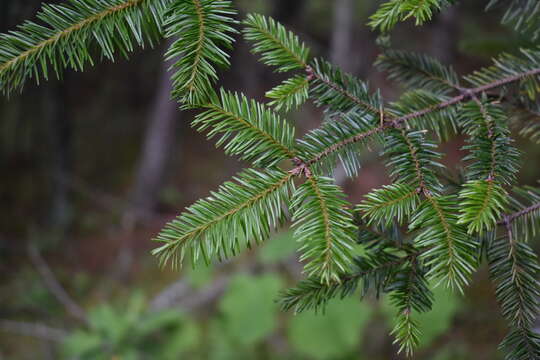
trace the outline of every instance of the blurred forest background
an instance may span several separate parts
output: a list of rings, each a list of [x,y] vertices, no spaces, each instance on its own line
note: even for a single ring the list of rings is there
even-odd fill
[[[116,62],[98,62],[83,73],[67,72],[62,80],[27,86],[22,94],[0,99],[0,359],[371,359],[398,359],[388,333],[392,326],[389,303],[370,297],[361,302],[356,297],[332,304],[325,315],[309,313],[298,315],[280,312],[275,302],[278,292],[302,277],[295,254],[296,246],[288,230],[277,234],[265,244],[225,264],[178,271],[160,270],[151,254],[153,236],[182,209],[202,197],[243,168],[242,163],[225,155],[189,125],[194,113],[179,111],[176,103],[169,100],[170,82],[163,56],[167,44],[165,40],[154,48],[138,49],[129,60],[118,57]],[[401,92],[371,66],[378,53],[375,34],[365,24],[380,2],[353,0],[235,0],[241,15],[253,11],[271,15],[299,34],[318,56],[323,56],[380,89],[387,99],[395,99]],[[504,9],[484,13],[485,1],[462,1],[421,28],[410,22],[399,24],[392,34],[394,47],[431,54],[465,74],[490,62],[490,58],[502,51],[513,52],[526,41],[498,23]],[[464,297],[438,289],[435,309],[421,318],[425,330],[417,359],[501,359],[496,347],[506,332],[484,267]],[[223,74],[221,85],[232,90],[241,90],[251,97],[264,101],[264,92],[284,79],[259,63],[240,38],[232,55],[232,69]],[[375,158],[376,149],[365,154],[363,173],[353,183],[337,172],[338,179],[355,203],[368,191],[389,181],[384,168]],[[0,0],[0,32],[6,32],[37,13],[41,0]],[[520,138],[518,146],[525,151],[525,165],[520,174],[521,184],[534,184],[539,177],[538,148]],[[309,104],[291,116],[304,132],[321,122],[321,111]],[[445,162],[452,170],[462,156],[462,138],[444,144]]]

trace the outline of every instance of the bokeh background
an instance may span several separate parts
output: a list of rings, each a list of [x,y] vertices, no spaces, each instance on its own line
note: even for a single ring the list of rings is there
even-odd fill
[[[301,279],[294,241],[287,227],[263,245],[225,263],[212,266],[186,267],[180,271],[162,270],[150,253],[156,233],[182,209],[207,194],[247,165],[226,155],[189,126],[195,112],[180,112],[177,104],[169,100],[170,80],[163,54],[168,42],[164,41],[153,48],[139,49],[127,59],[119,58],[114,62],[98,62],[83,73],[66,71],[62,79],[27,85],[23,93],[0,100],[0,359],[321,359],[400,359],[389,335],[394,311],[384,299],[366,298],[361,303],[357,297],[332,303],[324,315],[311,313],[296,315],[281,312],[275,302],[278,292]],[[367,81],[391,101],[402,91],[371,66],[377,55],[376,36],[365,24],[380,2],[353,0],[236,0],[240,15],[253,11],[271,15],[299,34],[317,56],[322,56]],[[462,1],[421,28],[410,22],[399,24],[391,35],[396,48],[425,52],[455,66],[462,75],[489,63],[490,58],[502,51],[513,52],[528,41],[499,24],[504,9],[484,13],[485,1]],[[476,275],[474,282],[463,297],[437,288],[435,309],[420,319],[425,331],[416,359],[498,359],[497,345],[506,332],[484,265]],[[223,72],[221,85],[264,102],[264,92],[284,79],[259,63],[240,38],[232,55],[232,69]],[[348,180],[337,170],[337,181],[344,186],[352,202],[358,202],[366,192],[389,181],[375,149],[364,154],[364,167],[358,179]],[[0,32],[5,32],[35,15],[42,1],[30,0],[0,0]],[[517,138],[526,164],[520,174],[522,184],[536,184],[539,152],[530,142]],[[289,116],[302,133],[319,125],[322,111],[309,104]],[[458,138],[440,146],[450,171],[455,173],[461,159],[463,139]]]

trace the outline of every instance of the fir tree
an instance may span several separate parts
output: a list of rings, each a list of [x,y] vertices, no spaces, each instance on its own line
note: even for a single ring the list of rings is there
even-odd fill
[[[178,60],[173,66],[174,96],[184,108],[202,108],[192,125],[210,137],[219,136],[218,144],[228,154],[250,162],[254,165],[184,211],[154,239],[160,244],[153,252],[163,264],[181,265],[187,257],[208,262],[217,257],[220,261],[268,238],[273,230],[292,220],[306,279],[280,296],[283,308],[299,311],[322,308],[332,298],[349,296],[357,292],[387,293],[396,309],[397,324],[392,332],[401,349],[410,356],[422,336],[414,315],[431,310],[432,300],[431,287],[439,284],[463,292],[480,263],[487,260],[503,316],[508,320],[510,332],[501,345],[509,359],[540,359],[540,337],[533,329],[533,321],[539,316],[540,268],[528,240],[537,233],[540,216],[540,189],[517,187],[516,180],[520,154],[511,137],[510,122],[521,125],[520,132],[536,140],[540,138],[538,126],[529,122],[532,115],[538,119],[540,83],[540,47],[523,48],[519,55],[501,54],[491,65],[462,78],[451,68],[428,56],[385,48],[375,65],[408,90],[396,102],[384,102],[380,92],[322,59],[311,58],[309,48],[294,34],[271,18],[252,13],[240,22],[230,1],[212,0],[69,0],[61,5],[43,5],[36,22],[25,22],[16,30],[0,36],[0,85],[5,95],[22,89],[27,80],[47,79],[52,73],[59,78],[66,67],[81,71],[98,57],[113,60],[117,55],[127,56],[135,46],[152,45],[162,37],[175,38],[165,57]],[[261,61],[277,71],[290,74],[290,78],[267,92],[268,104],[259,103],[234,92],[214,90],[219,68],[227,67],[235,33],[241,32]],[[340,162],[352,178],[361,172],[360,155],[372,141],[380,146],[393,183],[370,192],[360,204],[348,204],[341,188],[333,181],[333,171]],[[370,18],[372,28],[387,32],[398,22],[413,18],[418,26],[454,2],[443,0],[389,0]],[[464,181],[456,186],[444,180],[437,143],[457,133],[467,135]],[[487,7],[508,6],[503,22],[536,39],[540,26],[540,4],[534,0],[491,1]],[[295,138],[295,126],[282,115],[309,100],[325,110],[327,121],[301,138]]]

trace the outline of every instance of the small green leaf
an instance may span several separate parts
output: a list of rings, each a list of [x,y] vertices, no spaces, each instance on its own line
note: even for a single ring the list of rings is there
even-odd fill
[[[298,245],[293,236],[293,234],[290,230],[286,232],[279,233],[271,237],[259,251],[258,253],[258,257],[261,263],[269,265],[275,264],[288,258],[294,255],[294,254],[297,249]]]
[[[228,289],[221,300],[219,307],[223,314],[225,327],[228,335],[240,344],[244,346],[252,345],[265,338],[274,331],[277,325],[277,319],[278,307],[274,300],[276,295],[283,285],[281,279],[275,275],[252,276],[240,274],[234,277],[231,281]]]
[[[319,360],[340,358],[355,353],[355,349],[359,346],[362,338],[361,333],[366,326],[373,312],[369,306],[353,297],[338,301],[333,301],[328,304],[324,313],[305,312],[291,317],[288,333],[291,344],[296,351],[305,356]]]

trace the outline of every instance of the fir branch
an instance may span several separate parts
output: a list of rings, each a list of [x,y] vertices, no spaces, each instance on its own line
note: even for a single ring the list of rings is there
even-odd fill
[[[540,203],[536,203],[519,211],[512,214],[508,215],[505,216],[505,220],[501,220],[497,223],[500,225],[504,224],[507,221],[512,222],[518,219],[519,218],[527,216],[538,211],[540,211]]]
[[[368,225],[376,224],[390,226],[395,219],[400,224],[404,223],[405,218],[409,217],[417,207],[420,201],[418,194],[418,189],[406,184],[397,183],[384,186],[380,189],[375,190],[367,194],[364,199],[357,207],[363,214],[363,218],[367,220]]]
[[[474,96],[472,101],[464,106],[460,115],[460,122],[466,133],[470,136],[469,144],[463,148],[471,153],[463,159],[466,161],[470,160],[474,161],[468,167],[467,177],[470,179],[490,179],[498,182],[501,184],[508,185],[515,181],[515,175],[519,168],[519,152],[512,145],[507,117],[501,106],[494,104],[487,103],[485,98],[481,100]]]
[[[505,5],[509,3],[508,8],[503,17],[502,22],[504,24],[511,25],[516,31],[530,34],[532,40],[536,40],[540,35],[540,2],[537,0],[510,0],[505,2]],[[502,0],[491,0],[485,10],[489,10],[502,3]]]
[[[431,249],[422,254],[421,258],[429,269],[427,275],[429,279],[436,279],[450,288],[456,289],[462,292],[464,286],[468,284],[470,276],[476,267],[475,253],[477,246],[467,234],[465,228],[458,223],[458,200],[453,196],[433,196],[425,192],[426,199],[415,214],[409,225],[410,230],[422,229],[415,239],[415,243],[420,248],[428,248]]]
[[[307,65],[309,50],[299,39],[294,33],[287,31],[285,27],[271,18],[258,14],[248,14],[243,23],[246,26],[243,32],[246,40],[254,43],[252,52],[256,54],[261,54],[261,59],[263,63],[272,66],[277,66],[277,71],[284,72],[296,69],[305,69]]]
[[[329,284],[336,281],[340,282],[340,275],[347,272],[352,261],[352,250],[355,242],[353,218],[351,213],[347,208],[347,203],[344,199],[344,195],[341,189],[333,183],[333,180],[326,177],[310,176],[306,182],[297,189],[293,196],[291,207],[293,211],[293,225],[296,229],[295,236],[302,245],[299,251],[302,253],[300,260],[308,260],[303,270],[311,277],[317,277],[324,283]]]
[[[340,149],[334,149],[333,145],[337,142],[348,139],[352,136],[355,137],[359,132],[363,132],[367,133],[379,123],[378,119],[367,113],[360,113],[353,111],[340,115],[340,121],[329,121],[324,123],[320,128],[310,131],[300,140],[298,140],[297,145],[298,156],[302,159],[312,159],[305,164],[310,167],[315,173],[330,174],[336,169],[337,160],[341,162],[348,176],[352,176],[356,175],[360,166],[360,148],[366,143],[359,141],[352,141],[341,144]],[[327,151],[332,148],[331,155],[327,156],[320,156],[321,152]],[[371,136],[365,136],[366,140],[371,140]],[[376,137],[375,140],[383,140]]]
[[[365,141],[375,135],[377,135],[390,126],[378,126],[371,129],[361,132],[357,133],[331,145],[325,148],[321,151],[306,161],[306,164],[311,165],[318,163],[330,155],[337,151],[340,151],[349,145],[355,144],[361,141]]]
[[[190,252],[193,264],[202,256],[207,263],[214,254],[222,259],[236,254],[244,246],[250,246],[253,242],[258,243],[268,238],[271,229],[276,227],[285,217],[283,205],[288,202],[293,185],[292,181],[293,175],[274,168],[262,172],[250,169],[241,173],[235,178],[236,182],[225,182],[220,188],[218,192],[212,193],[210,197],[200,200],[190,207],[176,219],[169,223],[160,233],[154,241],[165,243],[151,253],[159,257],[162,266],[170,261],[174,267],[181,265],[186,253]]]
[[[435,151],[436,145],[425,139],[425,131],[414,131],[398,128],[396,129],[391,129],[386,132],[384,155],[388,157],[387,164],[393,168],[390,174],[394,181],[410,185],[416,188],[420,192],[428,195],[441,193],[442,185],[436,175],[435,170],[443,167],[437,160],[441,158],[441,154]]]
[[[480,94],[498,87],[504,86],[531,76],[536,76],[540,74],[540,67],[502,78],[475,88],[465,89],[462,94],[456,96],[435,105],[430,106],[387,121],[367,131],[360,132],[338,142],[326,148],[312,158],[304,161],[308,164],[312,164],[322,160],[325,157],[341,149],[345,146],[359,141],[363,141],[367,138],[385,131],[389,129],[397,127],[412,120],[449,107],[470,99],[474,95]]]
[[[382,103],[379,93],[370,94],[368,84],[349,74],[343,72],[338,68],[328,62],[323,60],[315,59],[312,64],[308,69],[308,73],[313,76],[314,84],[312,88],[312,92],[316,99],[316,104],[320,106],[326,106],[333,112],[348,112],[356,108],[367,111],[373,115],[379,114]]]
[[[0,36],[0,86],[3,92],[8,94],[12,91],[21,90],[28,78],[33,78],[39,83],[41,76],[47,80],[51,71],[60,77],[63,69],[68,68],[81,71],[87,63],[94,64],[90,49],[93,45],[98,44],[101,55],[113,61],[116,51],[125,56],[133,50],[133,42],[142,47],[146,41],[152,46],[161,36],[161,26],[165,9],[173,0],[70,0],[64,4],[55,5],[45,4],[37,15],[39,23],[27,21],[15,30]]]
[[[238,32],[231,26],[237,22],[232,17],[237,13],[232,8],[231,1],[213,0],[174,0],[172,6],[168,9],[165,22],[166,34],[167,38],[177,38],[166,53],[167,59],[178,59],[171,69],[175,71],[172,77],[173,81],[173,95],[176,99],[189,105],[201,105],[213,95],[212,85],[218,79],[216,67],[229,67],[229,56],[222,48],[231,49],[234,40],[231,35]]]
[[[308,99],[310,83],[309,77],[301,75],[297,75],[286,80],[266,93],[266,97],[267,97],[273,100],[268,104],[278,110],[284,109],[286,112],[297,108],[301,105]]]
[[[376,293],[383,291],[389,279],[394,273],[396,268],[409,261],[415,255],[408,255],[403,257],[399,257],[387,249],[383,249],[372,253],[368,253],[360,257],[356,257],[352,263],[352,268],[350,272],[341,275],[338,281],[334,281],[330,283],[322,282],[320,278],[316,277],[312,277],[301,281],[295,288],[288,289],[281,294],[279,301],[283,310],[287,311],[293,309],[297,313],[313,309],[316,311],[323,310],[329,301],[334,298],[344,298],[352,295],[360,288],[362,297],[370,290],[375,290]]]
[[[479,70],[464,78],[477,89],[499,87],[519,81],[519,86],[526,91],[532,100],[540,88],[540,68],[537,67],[540,62],[540,49],[534,48],[532,49],[521,49],[521,56],[517,56],[505,53],[496,58],[493,65]],[[481,93],[490,89],[484,89]]]
[[[461,212],[458,223],[468,225],[468,234],[477,233],[481,233],[491,230],[495,225],[500,217],[501,213],[505,210],[508,203],[508,194],[503,187],[490,178],[486,180],[472,180],[464,184],[459,196],[462,201],[460,211]]]
[[[387,72],[389,79],[405,84],[408,88],[415,89],[421,89],[429,91],[433,93],[445,95],[452,91],[461,90],[457,73],[450,67],[446,67],[436,59],[426,55],[397,50],[386,50],[376,59],[375,66],[381,71]]]
[[[520,328],[511,331],[504,339],[500,346],[503,351],[507,353],[505,360],[527,360],[540,358],[540,335],[535,330]]]
[[[380,8],[370,17],[370,21],[368,24],[374,29],[378,28],[383,32],[391,30],[399,21],[403,21],[414,16],[416,25],[420,25],[432,18],[434,12],[438,12],[444,6],[449,5],[450,1],[440,0],[389,0],[380,6]]]
[[[424,114],[408,121],[407,126],[412,128],[433,130],[440,140],[447,140],[453,135],[458,133],[459,124],[457,115],[460,104],[455,105]],[[421,89],[409,91],[400,96],[399,100],[390,104],[384,117],[389,121],[423,109],[433,107],[450,99],[444,95],[437,94]]]
[[[527,186],[523,188],[514,188],[514,196],[510,197],[510,203],[509,207],[512,212],[513,213],[505,214],[497,224],[500,225],[511,225],[514,232],[519,233],[522,241],[527,241],[531,238],[534,238],[540,231],[540,189]]]
[[[429,279],[437,279],[451,288],[455,288],[462,292],[477,263],[471,254],[475,247],[470,241],[462,226],[458,224],[458,219],[455,213],[458,201],[452,196],[441,196],[442,186],[437,178],[434,169],[442,166],[436,160],[441,156],[432,149],[436,146],[424,140],[422,132],[407,131],[403,129],[394,129],[388,132],[385,154],[390,156],[389,164],[393,166],[391,174],[397,181],[409,184],[417,189],[426,199],[415,212],[409,226],[410,230],[422,229],[415,239],[415,243],[420,248],[431,248],[421,256],[429,268],[427,275]],[[412,335],[414,328],[409,318],[405,316],[402,323],[403,327],[400,331],[402,343],[408,350],[414,344]],[[411,333],[403,333],[408,329]]]
[[[508,204],[508,195],[502,186],[512,183],[518,170],[518,164],[519,152],[511,145],[512,141],[509,136],[508,123],[504,112],[500,106],[487,103],[485,98],[481,100],[473,95],[473,101],[464,106],[460,115],[462,125],[465,131],[470,137],[469,144],[463,148],[471,152],[463,159],[473,161],[467,168],[467,177],[469,181],[464,184],[459,196],[463,201],[459,223],[467,224],[469,233],[477,232],[481,233],[485,230],[491,230]]]
[[[433,294],[430,289],[423,271],[419,266],[414,256],[410,261],[397,271],[392,281],[386,289],[390,294],[389,298],[391,303],[398,311],[396,324],[391,333],[396,337],[394,343],[400,343],[399,352],[405,352],[406,356],[412,356],[414,349],[419,346],[420,338],[420,330],[412,315],[413,311],[420,312],[426,312],[431,310],[433,299]]]
[[[502,314],[509,322],[512,328],[510,334],[503,340],[501,347],[508,352],[507,359],[517,360],[534,359],[540,357],[540,338],[532,328],[540,313],[540,282],[537,278],[540,274],[540,268],[534,251],[525,243],[517,241],[508,219],[505,220],[507,235],[495,241],[488,251],[488,258],[490,265],[490,274],[496,285],[496,295],[502,309]]]
[[[192,125],[200,131],[211,129],[208,134],[209,139],[219,134],[221,138],[217,141],[217,146],[224,145],[226,154],[239,155],[241,159],[247,160],[258,166],[271,166],[284,159],[291,159],[296,156],[293,149],[294,141],[294,128],[279,116],[262,104],[258,103],[253,100],[249,101],[245,96],[221,90],[220,97],[214,96],[208,104],[204,105],[208,110],[198,115]]]

